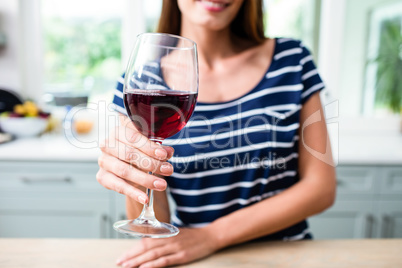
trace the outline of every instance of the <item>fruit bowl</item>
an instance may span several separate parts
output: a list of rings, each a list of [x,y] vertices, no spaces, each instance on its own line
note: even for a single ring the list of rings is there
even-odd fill
[[[18,138],[27,137],[33,137],[38,135],[46,129],[48,122],[47,118],[35,117],[0,117],[0,128],[5,132],[13,135]]]
[[[0,129],[5,132],[13,135],[18,138],[25,137],[31,137],[36,136],[45,131],[48,125],[48,118],[50,117],[50,113],[43,112],[34,102],[30,101],[26,101],[22,104],[17,104],[13,107],[13,111],[5,111],[0,114]]]

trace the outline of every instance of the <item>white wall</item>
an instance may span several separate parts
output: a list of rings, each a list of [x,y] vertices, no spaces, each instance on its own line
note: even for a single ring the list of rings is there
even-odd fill
[[[5,48],[0,49],[0,88],[11,89],[16,91],[20,91],[21,89],[18,52],[19,48],[19,30],[18,1],[14,0],[8,0],[6,1],[2,0],[0,3],[0,31],[4,33],[7,39],[7,43]]]
[[[330,93],[326,101],[332,102],[331,101],[339,99],[339,87],[341,64],[341,56],[342,52],[341,47],[343,43],[344,36],[345,12],[346,0],[339,0],[335,1],[331,0],[322,0],[321,11],[319,51],[319,56],[318,67],[327,89]]]

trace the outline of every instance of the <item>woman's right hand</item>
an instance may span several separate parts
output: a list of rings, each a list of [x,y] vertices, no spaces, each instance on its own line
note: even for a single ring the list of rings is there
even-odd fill
[[[102,153],[98,159],[98,163],[100,168],[96,176],[98,182],[106,188],[125,195],[143,204],[148,202],[148,198],[143,189],[147,188],[159,191],[165,191],[167,184],[165,180],[155,175],[168,176],[173,173],[173,168],[171,164],[166,161],[172,156],[174,151],[172,147],[164,146],[151,141],[136,130],[127,116],[121,116],[121,124],[109,133],[109,138],[104,141],[100,146]],[[153,175],[147,173],[152,171]]]

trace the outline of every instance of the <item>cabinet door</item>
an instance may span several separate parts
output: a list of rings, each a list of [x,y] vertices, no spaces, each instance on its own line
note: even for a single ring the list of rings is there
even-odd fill
[[[77,199],[73,200],[59,199],[50,199],[46,198],[40,199],[35,199],[19,198],[17,199],[1,199],[0,206],[0,237],[51,238],[109,238],[111,229],[108,213],[108,204],[107,200],[95,200]]]
[[[109,238],[111,233],[111,225],[109,192],[97,183],[95,176],[97,169],[96,163],[24,162],[0,162],[0,237],[23,237],[40,238],[44,237],[77,238]]]
[[[337,176],[337,191],[338,197],[349,197],[353,198],[357,195],[362,196],[370,196],[376,193],[379,187],[379,183],[377,179],[378,175],[378,169],[374,167],[360,166],[340,166],[336,168]]]
[[[402,168],[400,167],[386,167],[388,168],[383,168],[381,173],[378,177],[378,178],[381,183],[381,193],[383,197],[388,198],[388,197],[393,198],[401,198],[402,196]]]
[[[378,217],[380,222],[377,232],[381,238],[402,238],[402,200],[400,201],[379,201]]]
[[[310,228],[315,239],[340,239],[363,238],[371,237],[373,225],[373,205],[372,201],[337,201],[333,207],[321,214],[314,216],[309,219]]]
[[[113,223],[117,221],[126,220],[128,219],[126,212],[126,199],[125,195],[120,194],[115,192],[116,193],[113,193],[114,206]],[[123,239],[134,238],[127,235],[122,234],[114,230],[113,229],[112,237],[115,238]]]

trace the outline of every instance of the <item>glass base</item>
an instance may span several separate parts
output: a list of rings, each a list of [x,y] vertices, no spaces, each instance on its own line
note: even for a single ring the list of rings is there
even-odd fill
[[[113,228],[117,231],[123,234],[132,236],[136,237],[153,238],[163,238],[175,236],[179,233],[179,229],[171,224],[163,223],[156,220],[146,220],[137,219],[133,220],[125,220],[119,221],[114,223]]]

